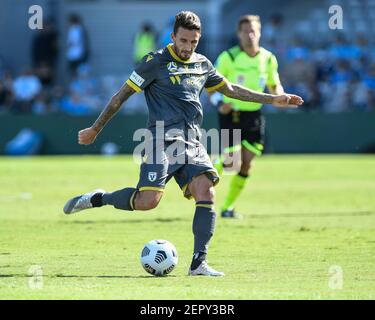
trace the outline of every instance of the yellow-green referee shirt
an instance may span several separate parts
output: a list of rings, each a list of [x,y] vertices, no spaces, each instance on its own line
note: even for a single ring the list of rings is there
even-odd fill
[[[240,46],[236,46],[221,53],[216,62],[216,69],[230,82],[238,84],[250,89],[260,92],[264,91],[266,86],[272,86],[280,84],[280,80],[278,72],[278,63],[276,57],[269,51],[261,47],[259,52],[256,56],[252,57],[242,50]],[[224,96],[222,100],[226,103],[232,103],[234,110],[243,111],[255,111],[260,109],[263,105],[258,103],[241,101]]]

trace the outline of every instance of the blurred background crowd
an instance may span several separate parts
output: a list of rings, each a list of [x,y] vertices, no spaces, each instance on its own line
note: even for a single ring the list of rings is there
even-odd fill
[[[308,19],[299,22],[294,29],[290,29],[290,18],[281,11],[277,13],[277,7],[272,7],[272,12],[266,16],[260,14],[262,21],[262,36],[261,45],[275,53],[278,59],[281,78],[285,91],[303,96],[305,103],[305,107],[293,112],[309,112],[320,111],[329,113],[354,111],[363,112],[375,112],[375,38],[372,27],[375,27],[375,3],[371,0],[362,1],[345,0],[344,4],[349,5],[352,20],[344,20],[344,30],[328,30],[328,19],[327,2],[321,1],[322,6],[311,13]],[[97,72],[92,66],[92,58],[95,54],[94,40],[95,28],[86,26],[86,20],[77,12],[70,12],[64,18],[63,28],[55,22],[52,15],[44,18],[44,26],[42,30],[34,30],[28,50],[30,65],[14,68],[0,52],[0,113],[29,113],[42,114],[54,112],[61,112],[79,116],[99,113],[110,97],[127,78],[135,63],[147,53],[162,47],[170,42],[170,34],[172,30],[173,16],[157,24],[139,15],[137,31],[131,34],[132,48],[132,59],[120,73]],[[207,55],[213,62],[220,51],[237,44],[234,24],[233,30],[220,38],[220,44],[215,53],[209,49],[215,39],[203,37],[198,51]],[[142,95],[136,95],[121,112],[130,113],[146,113],[146,107]],[[364,22],[360,15],[356,21],[353,17],[355,10],[366,11],[368,24],[359,24]],[[215,112],[204,92],[202,98],[207,112]],[[248,10],[242,13],[259,13]],[[275,111],[266,106],[265,111]],[[322,34],[323,28],[329,31]]]

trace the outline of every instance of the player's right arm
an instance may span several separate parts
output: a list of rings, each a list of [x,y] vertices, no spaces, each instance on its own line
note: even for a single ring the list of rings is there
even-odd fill
[[[141,92],[154,81],[159,71],[159,62],[157,57],[152,54],[148,54],[140,62],[132,73],[129,78],[117,93],[113,96],[96,121],[91,127],[79,131],[78,138],[78,144],[88,145],[93,143],[98,135],[107,123],[119,110],[124,102],[132,95],[136,92]]]
[[[79,131],[78,136],[78,144],[88,145],[93,143],[98,135],[107,123],[120,109],[123,103],[132,95],[136,92],[133,88],[131,88],[126,82],[121,88],[110,100],[95,122],[91,127]]]

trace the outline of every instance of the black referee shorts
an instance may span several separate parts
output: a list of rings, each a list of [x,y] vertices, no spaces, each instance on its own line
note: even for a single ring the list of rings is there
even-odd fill
[[[224,115],[219,113],[219,117],[220,129],[229,129],[229,142],[224,147],[224,153],[230,153],[239,150],[243,146],[251,152],[259,156],[262,154],[264,147],[265,125],[265,119],[260,110],[256,111],[236,111],[232,110],[229,114]],[[234,129],[241,129],[241,140],[236,139],[233,134]]]

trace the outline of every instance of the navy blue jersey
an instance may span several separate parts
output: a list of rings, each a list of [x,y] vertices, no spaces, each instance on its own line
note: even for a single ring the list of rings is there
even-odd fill
[[[144,91],[149,111],[149,121],[148,125],[151,130],[155,127],[156,121],[164,121],[165,127],[170,128],[185,126],[185,128],[200,125],[203,117],[202,106],[199,97],[204,87],[209,91],[213,91],[224,85],[224,77],[218,73],[210,61],[204,56],[200,54],[194,53],[189,60],[185,61],[179,58],[172,49],[172,43],[168,46],[155,52],[146,55],[137,66],[126,83],[137,92]]]

